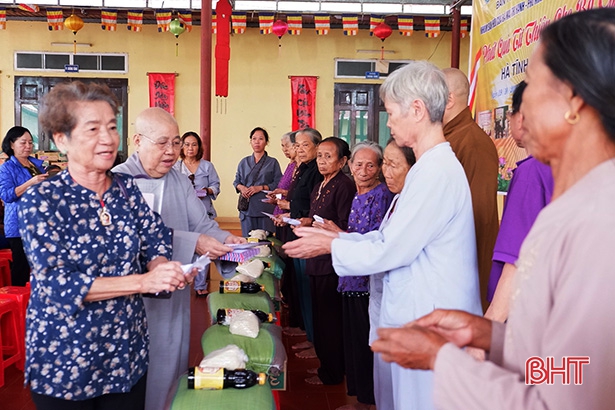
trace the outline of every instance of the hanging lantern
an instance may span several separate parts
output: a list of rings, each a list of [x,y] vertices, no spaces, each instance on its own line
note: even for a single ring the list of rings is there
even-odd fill
[[[288,28],[288,24],[281,20],[279,19],[273,23],[272,30],[274,34],[278,37],[279,41],[279,47],[281,47],[281,39],[283,35],[287,32]]]
[[[373,31],[374,35],[379,38],[384,42],[385,39],[389,37],[392,33],[392,29],[389,25],[384,22],[382,22],[375,27]]]
[[[79,17],[74,14],[71,14],[64,22],[64,26],[71,30],[75,36],[80,29],[82,29],[84,25],[84,21]],[[77,41],[75,37],[73,42],[74,44],[74,54],[76,54]]]
[[[380,38],[382,42],[392,34],[392,28],[387,24],[383,21],[383,22],[379,24],[374,28],[373,33],[376,37]],[[382,45],[381,50],[381,60],[384,60],[384,45]]]
[[[66,27],[73,32],[75,36],[79,30],[83,28],[84,24],[84,21],[79,17],[74,14],[71,14],[64,22],[64,26]]]
[[[183,33],[184,33],[186,29],[184,23],[182,23],[177,17],[170,22],[169,27],[169,31],[174,35],[176,39]],[[176,40],[176,56],[178,56],[178,43]]]
[[[183,33],[184,33],[186,29],[184,24],[177,18],[175,18],[170,22],[169,27],[169,31],[177,38]]]

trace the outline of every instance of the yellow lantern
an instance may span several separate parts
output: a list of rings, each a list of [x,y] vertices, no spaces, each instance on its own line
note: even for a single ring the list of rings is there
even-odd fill
[[[72,31],[74,35],[81,29],[82,29],[84,25],[84,21],[79,17],[74,14],[71,14],[65,21],[64,23],[65,27]]]
[[[64,26],[66,27],[73,32],[75,36],[79,30],[83,28],[84,24],[84,21],[79,17],[74,14],[71,14],[64,22]],[[74,54],[76,54],[76,50],[77,42],[75,37],[74,42]]]

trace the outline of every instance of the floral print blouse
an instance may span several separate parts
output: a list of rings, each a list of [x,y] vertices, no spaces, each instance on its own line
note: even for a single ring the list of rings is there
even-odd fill
[[[21,235],[31,267],[31,295],[27,312],[26,360],[25,383],[29,383],[33,392],[65,400],[83,400],[110,393],[127,393],[147,371],[149,338],[142,295],[136,294],[93,302],[83,301],[97,277],[116,277],[145,272],[147,263],[159,256],[171,257],[172,231],[165,227],[159,216],[151,211],[131,177],[113,173],[113,183],[100,200],[96,193],[75,183],[65,171],[30,188],[22,197],[19,213]],[[111,216],[111,225],[103,226],[99,215],[103,202]]]
[[[348,221],[348,232],[357,232],[362,234],[379,229],[381,223],[384,218],[394,196],[389,190],[385,183],[381,183],[373,189],[363,194],[356,194],[353,200]],[[369,276],[343,276],[339,278],[338,287],[339,292],[369,292]]]

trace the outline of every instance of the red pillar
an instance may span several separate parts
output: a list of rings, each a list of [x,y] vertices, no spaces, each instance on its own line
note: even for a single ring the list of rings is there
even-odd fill
[[[451,9],[452,15],[452,30],[451,53],[451,68],[459,68],[460,52],[460,16],[461,18],[460,10],[460,6],[455,6]]]
[[[211,0],[204,0],[202,3],[201,16],[201,56],[200,79],[200,134],[204,147],[204,159],[211,160],[211,93],[212,87],[211,83],[212,75],[212,34],[211,30],[212,24],[212,7]]]

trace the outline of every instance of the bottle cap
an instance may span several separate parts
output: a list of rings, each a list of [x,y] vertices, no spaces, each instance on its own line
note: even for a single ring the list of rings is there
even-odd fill
[[[259,373],[257,378],[259,386],[260,385],[264,385],[266,381],[267,378],[265,373]]]

